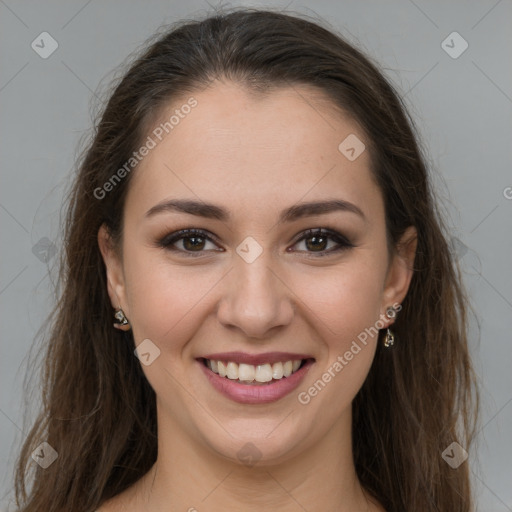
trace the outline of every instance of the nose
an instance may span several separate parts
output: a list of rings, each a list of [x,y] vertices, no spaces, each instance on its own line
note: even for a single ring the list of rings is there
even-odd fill
[[[217,310],[217,317],[221,324],[228,328],[241,330],[246,338],[263,338],[269,335],[269,332],[288,325],[292,320],[295,310],[293,296],[290,287],[279,273],[278,269],[271,267],[272,262],[266,256],[266,251],[251,264],[236,256],[233,270],[228,273],[225,291]]]

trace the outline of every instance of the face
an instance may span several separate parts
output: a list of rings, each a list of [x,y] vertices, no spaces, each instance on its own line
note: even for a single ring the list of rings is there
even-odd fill
[[[236,84],[218,83],[193,96],[198,102],[144,158],[133,175],[125,205],[122,259],[109,246],[105,229],[100,230],[99,242],[106,263],[112,304],[118,307],[118,300],[131,324],[136,345],[143,343],[146,363],[142,367],[157,396],[159,423],[208,450],[236,461],[240,448],[252,442],[260,452],[261,463],[284,460],[317,443],[333,426],[349,419],[351,403],[367,376],[376,348],[376,331],[391,323],[384,315],[387,307],[402,302],[412,276],[403,254],[388,258],[383,201],[380,190],[371,178],[369,151],[363,151],[355,160],[339,150],[339,144],[352,134],[364,143],[365,137],[356,124],[340,114],[306,87],[283,88],[257,99]],[[161,119],[168,119],[188,98],[171,104]],[[228,376],[219,376],[225,364],[213,363],[213,370],[204,364],[209,357],[225,362]],[[265,382],[248,382],[254,377]]]

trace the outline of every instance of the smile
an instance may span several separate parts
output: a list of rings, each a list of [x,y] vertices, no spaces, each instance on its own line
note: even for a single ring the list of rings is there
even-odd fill
[[[261,404],[276,401],[291,393],[298,386],[314,363],[316,359],[309,357],[299,357],[295,355],[289,360],[290,354],[272,353],[265,363],[262,356],[252,356],[244,354],[232,353],[215,355],[215,357],[203,357],[196,360],[209,383],[224,396],[234,401],[245,404]],[[251,364],[251,359],[258,364]]]

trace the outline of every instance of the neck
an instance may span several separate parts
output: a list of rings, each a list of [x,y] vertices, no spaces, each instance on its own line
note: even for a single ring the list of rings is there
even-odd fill
[[[158,459],[152,468],[137,485],[137,507],[157,512],[175,510],[194,512],[219,512],[227,510],[243,510],[247,512],[266,510],[279,510],[283,512],[295,512],[299,510],[322,510],[326,512],[346,512],[374,510],[358,481],[353,462],[351,438],[351,409],[326,433],[296,456],[277,463],[261,458],[252,467],[225,458],[207,448],[171,422],[159,417],[159,436]]]

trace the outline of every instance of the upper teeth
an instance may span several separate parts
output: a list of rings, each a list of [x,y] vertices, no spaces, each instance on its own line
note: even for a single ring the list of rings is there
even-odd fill
[[[252,365],[241,363],[217,361],[207,359],[206,364],[213,372],[217,373],[222,377],[226,377],[233,380],[238,380],[246,382],[250,382],[254,381],[263,383],[271,381],[273,379],[278,380],[284,377],[288,377],[294,372],[298,370],[301,364],[302,360],[291,360],[284,362],[277,362],[273,364]]]

